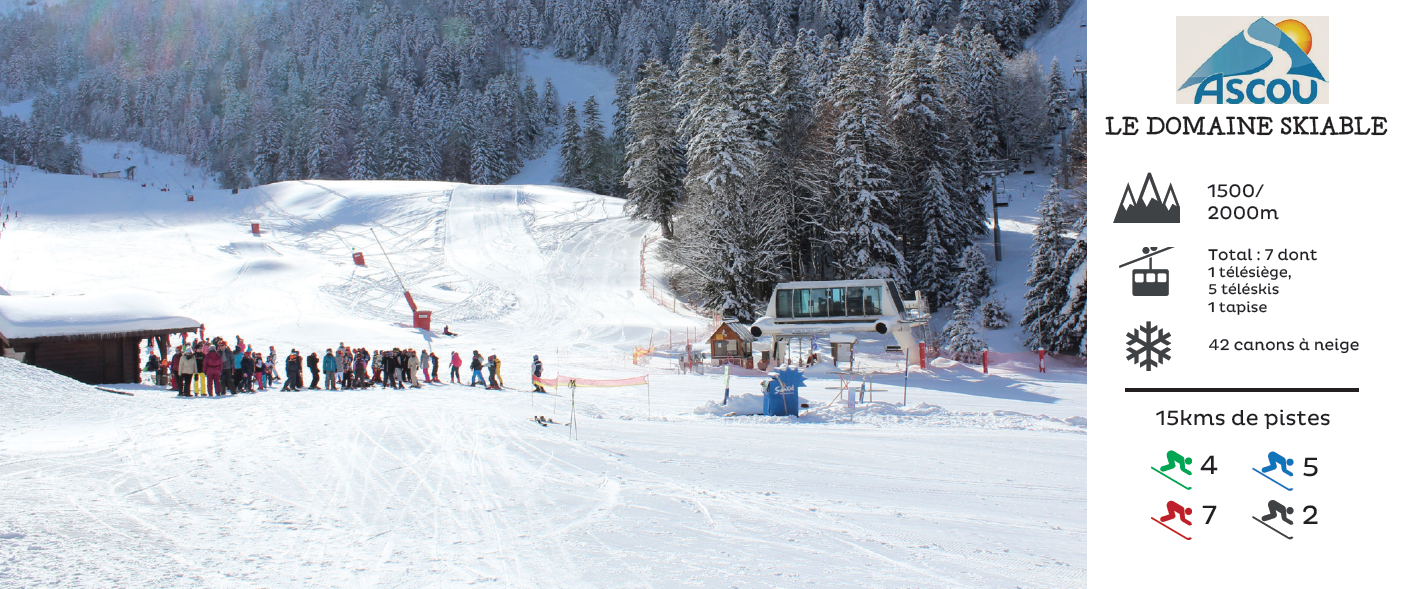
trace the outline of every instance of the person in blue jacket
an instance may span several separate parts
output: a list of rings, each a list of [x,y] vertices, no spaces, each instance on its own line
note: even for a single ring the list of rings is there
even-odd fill
[[[337,390],[336,374],[338,367],[338,361],[334,355],[332,348],[328,348],[322,362],[321,369],[323,370],[325,378],[325,389],[330,391]]]

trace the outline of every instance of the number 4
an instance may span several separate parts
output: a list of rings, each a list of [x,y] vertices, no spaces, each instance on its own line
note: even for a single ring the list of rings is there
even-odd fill
[[[1210,455],[1205,461],[1201,467],[1200,470],[1209,472],[1209,474],[1215,474],[1217,470],[1215,463],[1214,455]],[[1310,460],[1308,459],[1308,465]]]

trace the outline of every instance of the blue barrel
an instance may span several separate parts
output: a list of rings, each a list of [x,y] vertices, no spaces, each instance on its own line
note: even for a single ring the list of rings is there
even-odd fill
[[[763,404],[763,415],[773,416],[799,416],[799,388],[803,387],[804,378],[797,369],[787,368],[782,370],[769,381]]]

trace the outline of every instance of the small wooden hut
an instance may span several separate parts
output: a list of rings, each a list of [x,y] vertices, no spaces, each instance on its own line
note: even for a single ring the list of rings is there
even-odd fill
[[[155,338],[162,345],[171,334],[197,331],[201,325],[196,321],[180,315],[152,295],[126,291],[95,295],[34,296],[0,296],[0,350],[5,356],[91,384],[141,382],[142,354],[141,343],[148,338]]]
[[[738,363],[751,358],[752,350],[752,342],[756,339],[750,334],[749,326],[735,321],[725,321],[712,334],[709,339],[711,358],[719,365],[724,361]]]

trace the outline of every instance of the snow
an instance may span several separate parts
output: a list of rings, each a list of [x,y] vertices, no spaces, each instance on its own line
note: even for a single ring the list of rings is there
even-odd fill
[[[5,357],[0,357],[0,415],[5,416],[0,421],[0,435],[22,428],[44,425],[43,421],[63,415],[82,412],[114,402],[114,395],[97,389],[64,376]],[[0,532],[4,532],[4,521],[0,518]],[[5,577],[0,572],[0,580]]]
[[[1087,22],[1087,0],[1074,0],[1059,24],[1029,39],[1024,46],[1037,54],[1039,65],[1048,73],[1053,58],[1059,61],[1062,72],[1066,75],[1072,89],[1078,88],[1080,79],[1070,75],[1074,67],[1085,67],[1088,63],[1087,28],[1080,25]]]
[[[0,105],[0,116],[14,116],[27,121],[31,116],[33,109],[33,98],[31,98],[9,104]]]
[[[105,334],[163,330],[179,331],[199,328],[199,323],[191,318],[175,315],[171,306],[152,294],[128,289],[100,293],[60,296],[0,296],[0,335],[9,339],[92,334]]]
[[[543,91],[545,80],[550,79],[557,91],[561,111],[568,102],[574,102],[580,111],[585,100],[594,95],[598,103],[606,136],[613,135],[612,121],[618,110],[615,102],[617,81],[613,73],[602,67],[556,58],[551,50],[526,50],[524,54],[525,68],[523,74],[535,80],[537,91]],[[559,142],[556,141],[543,156],[525,163],[521,170],[504,183],[509,185],[529,184],[552,185],[561,165]]]
[[[0,284],[20,297],[135,290],[161,297],[217,335],[242,337],[257,349],[325,349],[343,342],[372,349],[410,346],[439,352],[446,380],[451,350],[503,357],[507,391],[434,384],[421,389],[283,392],[188,400],[146,385],[124,385],[131,397],[104,392],[0,358],[0,586],[321,587],[426,586],[779,586],[958,587],[1084,587],[1087,579],[1086,372],[1058,361],[1044,375],[1020,360],[981,368],[944,361],[904,374],[903,353],[885,351],[892,338],[858,333],[855,367],[872,373],[872,388],[851,411],[835,400],[839,378],[827,362],[808,369],[802,396],[812,404],[799,418],[760,417],[760,372],[733,369],[731,403],[722,412],[722,369],[676,374],[677,350],[661,346],[644,367],[629,362],[631,351],[670,330],[704,332],[716,325],[679,305],[660,303],[639,289],[639,253],[657,229],[623,216],[621,200],[547,185],[549,164],[496,187],[433,182],[288,181],[231,194],[176,158],[123,144],[88,143],[84,163],[140,161],[137,181],[54,175],[23,167],[7,201],[23,215],[0,238]],[[1035,208],[1047,178],[1041,169],[1035,187],[1007,178],[1014,206],[1003,210],[1004,257],[999,284],[1018,318]],[[599,95],[609,122],[614,85],[600,70],[539,55],[527,63],[532,76],[552,75],[564,101]],[[549,377],[624,378],[648,374],[650,385],[528,393],[530,355],[539,354]],[[433,316],[434,333],[412,329],[403,287]],[[661,288],[665,267],[648,246],[648,282]],[[534,424],[535,414],[577,426]],[[350,250],[364,253],[367,267],[354,266]],[[446,323],[459,337],[437,335]]]

